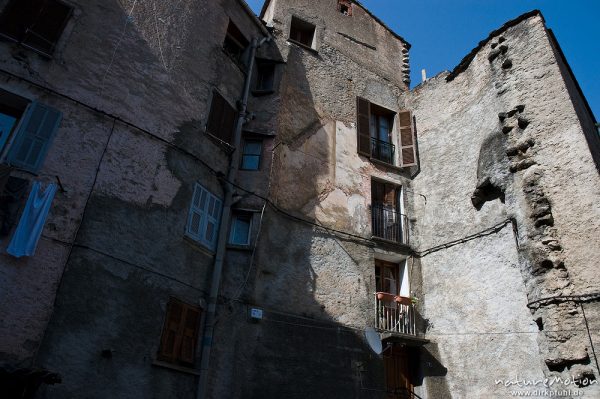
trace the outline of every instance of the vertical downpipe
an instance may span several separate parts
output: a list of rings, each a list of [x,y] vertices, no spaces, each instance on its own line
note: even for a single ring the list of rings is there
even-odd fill
[[[213,339],[217,303],[226,249],[228,228],[230,223],[233,192],[232,187],[228,182],[233,182],[237,175],[238,166],[240,161],[240,146],[243,127],[246,117],[248,99],[255,60],[256,49],[270,38],[265,37],[259,41],[257,38],[252,39],[249,60],[249,65],[245,79],[244,88],[239,114],[234,135],[233,145],[234,150],[230,157],[230,161],[227,176],[227,181],[223,182],[225,196],[218,239],[217,248],[214,264],[206,317],[202,337],[202,347],[200,373],[197,392],[197,399],[205,399],[207,395],[210,369],[210,361]]]

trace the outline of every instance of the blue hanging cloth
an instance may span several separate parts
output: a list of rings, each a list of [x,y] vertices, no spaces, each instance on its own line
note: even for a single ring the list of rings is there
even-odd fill
[[[29,256],[34,255],[36,247],[42,232],[45,223],[54,197],[57,190],[57,185],[53,183],[49,184],[45,191],[41,191],[41,184],[35,181],[17,227],[10,243],[7,249],[8,253],[16,257]]]

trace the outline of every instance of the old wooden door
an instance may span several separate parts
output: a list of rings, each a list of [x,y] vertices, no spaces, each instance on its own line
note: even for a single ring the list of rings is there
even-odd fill
[[[387,399],[414,399],[412,381],[411,352],[406,348],[401,347],[397,345],[394,345],[384,352],[384,366],[386,383]]]

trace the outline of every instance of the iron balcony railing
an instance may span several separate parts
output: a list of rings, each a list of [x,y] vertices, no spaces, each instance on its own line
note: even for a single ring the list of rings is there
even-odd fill
[[[400,296],[382,292],[376,292],[376,310],[375,327],[380,330],[396,333],[411,335],[416,335],[416,321],[414,305],[411,298]]]
[[[408,236],[408,218],[389,205],[383,204],[373,204],[371,208],[372,214],[372,236],[403,244],[408,245],[409,241]]]
[[[371,157],[380,161],[393,165],[394,163],[395,146],[393,144],[375,138],[371,138]]]

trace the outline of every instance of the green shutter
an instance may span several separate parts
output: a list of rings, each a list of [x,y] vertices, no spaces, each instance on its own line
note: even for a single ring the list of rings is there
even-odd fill
[[[53,108],[36,102],[33,102],[29,104],[22,117],[12,145],[8,154],[8,161],[11,165],[34,172],[38,171],[42,165],[55,134],[58,129],[62,116],[60,112]]]

